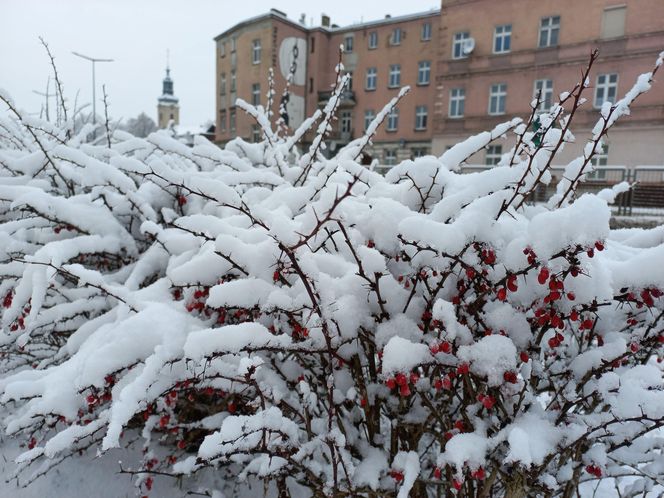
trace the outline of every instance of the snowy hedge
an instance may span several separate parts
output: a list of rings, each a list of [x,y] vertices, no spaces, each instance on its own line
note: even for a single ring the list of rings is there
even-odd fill
[[[88,128],[75,135],[68,121],[59,125],[26,117],[2,91],[0,122],[0,296],[2,300],[0,360],[4,431],[24,440],[25,451],[18,459],[17,476],[25,485],[64,459],[86,450],[104,452],[120,446],[143,445],[143,459],[123,470],[134,473],[142,494],[149,494],[155,475],[183,476],[194,487],[198,474],[212,468],[219,481],[216,493],[239,497],[251,485],[273,496],[508,496],[573,496],[579,487],[615,478],[625,497],[653,489],[664,474],[661,428],[664,423],[661,356],[664,351],[664,230],[609,230],[610,202],[626,185],[594,195],[575,193],[608,129],[651,84],[653,73],[644,74],[620,102],[603,106],[592,138],[570,165],[548,204],[532,205],[526,201],[540,184],[550,182],[555,154],[574,140],[570,126],[587,90],[589,66],[581,81],[548,112],[510,121],[455,146],[440,157],[429,156],[403,162],[382,177],[359,161],[377,126],[406,90],[380,113],[365,135],[326,160],[322,153],[346,78],[339,75],[331,102],[291,135],[272,127],[266,111],[238,102],[262,126],[265,140],[255,145],[236,139],[221,149],[201,138],[189,149],[161,131],[141,140],[119,131],[90,143]],[[463,160],[510,132],[518,142],[495,169],[460,175]],[[309,150],[297,153],[302,135],[313,126],[318,133]]]

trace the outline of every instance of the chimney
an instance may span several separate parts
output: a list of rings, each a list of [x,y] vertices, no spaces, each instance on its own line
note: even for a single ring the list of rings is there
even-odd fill
[[[391,14],[386,14],[385,17],[385,19],[389,19],[391,18]]]
[[[322,14],[321,17],[321,25],[324,27],[330,27],[330,16],[326,15],[327,14]]]
[[[303,26],[306,25],[306,14],[302,13],[300,16],[299,21],[299,23],[303,25]]]

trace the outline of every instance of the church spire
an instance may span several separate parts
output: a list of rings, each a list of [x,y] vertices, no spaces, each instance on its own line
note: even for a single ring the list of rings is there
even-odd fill
[[[162,82],[162,90],[161,95],[158,99],[158,122],[160,128],[166,128],[171,121],[178,125],[179,119],[179,100],[174,94],[174,88],[173,81],[170,75],[170,60],[169,53],[167,50],[166,74]]]

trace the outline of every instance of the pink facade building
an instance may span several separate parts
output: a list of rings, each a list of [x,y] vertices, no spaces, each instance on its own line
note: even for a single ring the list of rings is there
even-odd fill
[[[605,100],[616,101],[632,87],[638,75],[651,70],[659,54],[664,48],[664,0],[540,0],[443,0],[441,12],[441,37],[437,84],[433,153],[438,154],[464,137],[488,129],[513,116],[529,116],[531,99],[541,90],[545,107],[558,100],[559,93],[572,90],[592,52],[597,47],[600,55],[592,70],[586,96],[588,100],[575,120],[574,130],[578,144],[568,146],[558,160],[565,161],[581,154],[583,144],[599,115],[597,110]],[[629,166],[664,164],[664,76],[658,76],[659,80],[648,93],[640,97],[632,108],[631,116],[621,119],[609,134],[605,153],[598,158],[598,163]],[[494,164],[514,143],[508,140],[490,147],[470,160],[475,163]]]
[[[362,135],[373,116],[406,84],[412,88],[399,107],[383,124],[365,158],[389,165],[409,157],[432,153],[438,155],[463,138],[488,129],[514,116],[528,117],[533,96],[540,90],[544,99],[542,110],[556,101],[559,94],[573,88],[595,47],[601,54],[594,66],[586,96],[588,102],[578,114],[574,128],[579,144],[569,145],[559,159],[563,162],[579,154],[583,143],[598,116],[598,107],[606,100],[614,102],[630,89],[639,74],[650,70],[664,46],[664,0],[480,0],[443,0],[439,10],[338,27],[324,14],[320,26],[313,27],[289,19],[277,9],[238,24],[215,38],[217,55],[217,141],[223,143],[236,136],[249,140],[260,140],[260,131],[251,118],[235,106],[236,97],[265,106],[269,68],[274,68],[276,88],[273,109],[276,113],[287,76],[293,72],[290,98],[285,103],[289,127],[294,128],[328,100],[341,45],[345,48],[342,58],[345,70],[352,74],[352,85],[344,94],[329,142],[331,151]],[[601,164],[628,165],[664,165],[664,80],[637,101],[630,116],[619,121],[608,137],[606,151],[596,160]],[[472,163],[495,164],[512,145],[509,139],[500,141],[470,159]]]

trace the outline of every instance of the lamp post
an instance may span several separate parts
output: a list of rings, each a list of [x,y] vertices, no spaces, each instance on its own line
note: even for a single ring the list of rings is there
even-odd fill
[[[84,55],[77,52],[72,52],[72,54],[82,58],[91,62],[92,64],[92,88],[93,120],[93,124],[96,124],[96,96],[95,73],[95,64],[98,62],[113,62],[113,59],[109,59],[95,58]]]

